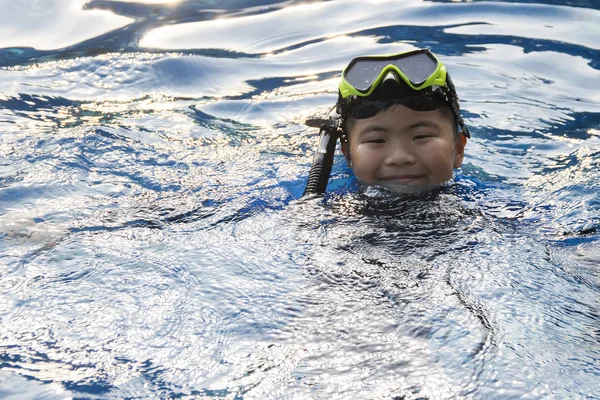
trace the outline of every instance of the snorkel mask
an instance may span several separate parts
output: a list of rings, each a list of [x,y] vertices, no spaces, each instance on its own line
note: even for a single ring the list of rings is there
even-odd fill
[[[337,102],[325,119],[321,118],[306,120],[307,125],[320,128],[319,146],[312,165],[305,191],[303,195],[324,193],[330,176],[337,139],[345,142],[347,138],[344,129],[345,121],[349,118],[361,119],[373,117],[379,112],[393,104],[401,104],[418,111],[426,111],[438,109],[445,104],[452,109],[457,124],[466,137],[471,137],[461,115],[455,88],[445,67],[428,49],[418,49],[390,55],[366,56],[354,58],[342,73]]]

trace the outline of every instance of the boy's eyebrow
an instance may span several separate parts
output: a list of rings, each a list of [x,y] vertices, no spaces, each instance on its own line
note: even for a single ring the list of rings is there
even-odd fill
[[[416,129],[422,127],[424,127],[439,128],[440,126],[437,122],[429,120],[425,120],[423,121],[419,121],[414,123],[407,127],[407,129]]]
[[[372,125],[368,125],[363,128],[359,133],[359,137],[362,136],[362,135],[372,131],[387,131],[388,129],[387,127],[379,125],[373,124]]]
[[[411,130],[423,127],[434,128],[440,129],[440,125],[437,122],[429,120],[424,120],[422,121],[418,121],[406,127],[407,130]],[[362,135],[372,131],[387,131],[388,127],[380,125],[372,124],[374,125],[368,125],[363,128],[359,133],[359,137]]]

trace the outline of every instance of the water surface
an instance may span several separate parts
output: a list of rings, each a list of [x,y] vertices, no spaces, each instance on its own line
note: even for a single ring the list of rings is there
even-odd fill
[[[600,391],[600,250],[598,236],[600,201],[600,50],[597,43],[600,9],[595,1],[302,1],[22,1],[17,5],[1,0],[0,87],[0,397],[17,399],[184,398],[558,398],[597,398]],[[341,157],[337,156],[327,197],[300,202],[318,133],[302,123],[309,116],[324,114],[335,101],[339,72],[355,55],[398,52],[415,46],[431,48],[451,71],[471,133],[464,165],[448,188],[417,199],[383,199],[359,192]]]

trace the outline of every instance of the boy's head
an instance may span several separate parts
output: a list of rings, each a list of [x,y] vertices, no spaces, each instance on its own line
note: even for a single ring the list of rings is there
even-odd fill
[[[337,109],[341,116],[343,133],[341,149],[359,181],[371,185],[378,185],[395,189],[407,188],[419,191],[450,180],[454,169],[461,166],[468,132],[460,115],[457,96],[444,66],[427,50],[417,50],[390,56],[359,57],[353,60],[343,72]]]

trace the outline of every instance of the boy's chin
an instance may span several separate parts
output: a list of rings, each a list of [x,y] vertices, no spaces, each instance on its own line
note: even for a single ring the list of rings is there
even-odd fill
[[[365,191],[381,191],[386,192],[390,194],[410,194],[408,195],[426,193],[432,191],[441,187],[447,185],[447,183],[437,184],[416,184],[412,185],[402,184],[390,182],[379,182],[372,184],[365,184],[364,182],[360,182],[363,187]]]

